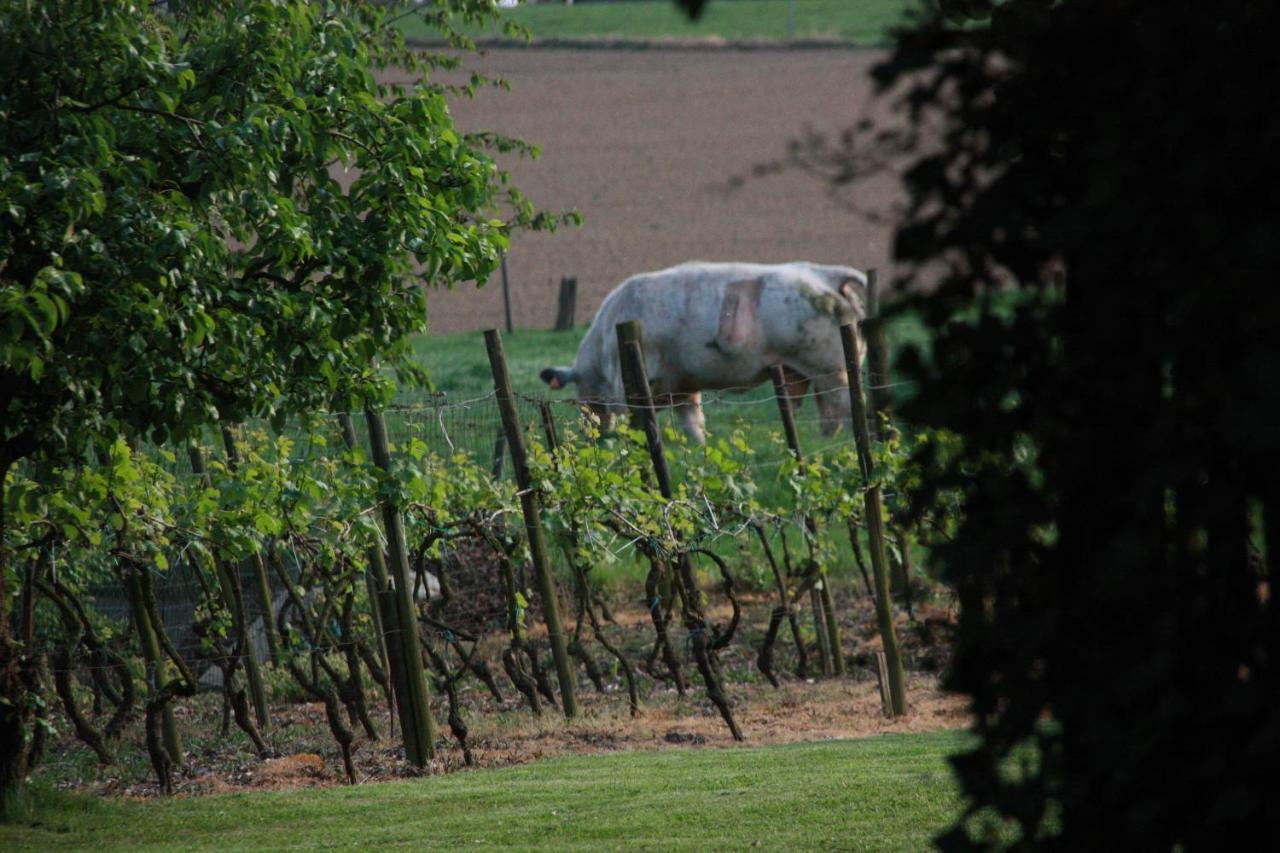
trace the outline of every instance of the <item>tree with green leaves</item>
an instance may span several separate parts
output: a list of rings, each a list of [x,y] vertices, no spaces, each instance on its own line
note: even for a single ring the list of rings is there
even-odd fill
[[[487,278],[514,225],[548,225],[507,183],[486,150],[520,145],[489,134],[467,135],[454,128],[445,96],[483,83],[478,76],[458,88],[430,81],[429,71],[457,66],[456,55],[422,54],[406,48],[395,22],[400,15],[420,14],[459,47],[468,46],[453,24],[492,16],[490,0],[438,0],[413,6],[348,0],[224,0],[129,4],[77,0],[5,0],[0,15],[0,252],[0,486],[19,465],[35,481],[76,460],[103,458],[119,441],[183,442],[213,423],[269,416],[279,426],[288,415],[341,401],[385,399],[390,383],[374,364],[412,374],[405,338],[426,326],[424,282],[435,285]],[[24,776],[38,665],[10,617],[19,600],[13,553],[32,544],[10,539],[5,521],[18,511],[6,487],[0,505],[0,794],[11,792]],[[383,83],[395,76],[423,82]]]

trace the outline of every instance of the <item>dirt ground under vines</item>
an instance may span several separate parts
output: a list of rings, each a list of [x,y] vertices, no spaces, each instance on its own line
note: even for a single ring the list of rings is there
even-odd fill
[[[969,719],[964,700],[940,690],[937,674],[948,659],[953,611],[944,601],[916,607],[914,625],[901,614],[898,629],[908,669],[909,714],[894,720],[883,717],[874,666],[878,641],[872,608],[864,595],[838,600],[848,673],[842,677],[797,678],[791,640],[779,641],[774,664],[782,685],[773,689],[756,668],[755,657],[772,602],[760,593],[743,597],[744,613],[738,637],[720,656],[735,716],[747,739],[736,744],[697,679],[691,660],[681,660],[694,681],[683,699],[663,682],[641,675],[641,713],[629,716],[625,686],[601,647],[591,642],[587,646],[604,673],[604,693],[594,688],[581,665],[578,669],[580,717],[567,722],[558,710],[547,706],[536,718],[495,664],[502,638],[490,634],[481,646],[495,673],[504,698],[499,702],[473,678],[459,684],[459,696],[477,769],[503,767],[558,756],[628,751],[727,748],[963,728]],[[344,783],[341,759],[327,728],[323,706],[290,694],[288,676],[272,679],[271,727],[264,733],[272,754],[261,760],[234,724],[225,737],[220,734],[221,695],[209,692],[179,703],[176,712],[187,756],[173,783],[179,797],[221,792],[332,786]],[[141,723],[136,720],[120,741],[117,765],[99,766],[55,716],[59,732],[35,776],[60,788],[145,799],[159,794],[142,745]],[[437,726],[437,759],[423,772],[409,766],[376,687],[370,689],[378,741],[358,733],[354,756],[360,783],[466,770],[462,752],[446,725],[447,708],[440,690],[433,692],[433,713]],[[614,624],[606,628],[634,661],[643,657],[653,638],[648,614],[641,606],[617,606]],[[709,616],[722,624],[730,616],[726,604],[710,608]],[[536,629],[530,632],[535,644],[546,637]]]

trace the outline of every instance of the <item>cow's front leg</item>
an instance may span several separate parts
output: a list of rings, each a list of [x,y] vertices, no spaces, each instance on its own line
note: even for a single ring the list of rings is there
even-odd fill
[[[610,407],[605,403],[594,401],[580,401],[581,412],[587,421],[594,424],[603,435],[613,431],[614,415]]]
[[[851,403],[849,397],[846,374],[842,373],[824,375],[814,380],[814,395],[820,415],[819,420],[821,433],[825,436],[830,436],[837,432],[842,425],[851,426]]]
[[[673,397],[673,403],[681,428],[692,441],[698,444],[705,444],[705,417],[701,402],[700,392],[686,395],[677,395]]]

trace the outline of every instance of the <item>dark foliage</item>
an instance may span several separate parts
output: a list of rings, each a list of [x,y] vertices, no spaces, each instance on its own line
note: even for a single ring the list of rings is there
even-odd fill
[[[994,815],[1025,844],[1068,849],[1221,848],[1253,832],[1274,833],[1280,820],[1269,777],[1280,761],[1279,619],[1261,553],[1280,549],[1280,436],[1277,432],[1280,302],[1273,289],[1280,263],[1280,117],[1273,100],[1280,83],[1275,47],[1280,11],[1275,3],[1128,0],[943,3],[944,12],[901,34],[892,57],[878,69],[879,81],[903,97],[921,139],[925,122],[944,131],[943,145],[920,152],[907,177],[912,206],[897,235],[896,255],[913,269],[898,284],[936,336],[931,355],[908,356],[899,368],[922,388],[906,418],[959,433],[964,448],[955,458],[929,460],[936,475],[920,498],[952,487],[962,491],[966,519],[957,537],[934,554],[964,605],[951,686],[972,696],[982,741],[956,763],[973,819],[939,839],[947,847],[990,843]]]

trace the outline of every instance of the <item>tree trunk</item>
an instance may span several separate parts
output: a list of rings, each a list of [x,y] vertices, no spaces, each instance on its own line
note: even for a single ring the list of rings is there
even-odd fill
[[[26,681],[23,676],[24,664],[23,650],[12,633],[12,626],[8,616],[10,608],[8,584],[10,553],[4,545],[7,519],[5,515],[7,496],[4,484],[13,461],[9,453],[10,448],[5,448],[5,456],[0,466],[0,819],[4,819],[13,797],[21,786],[26,775],[27,765],[27,733],[31,720],[32,709]]]

